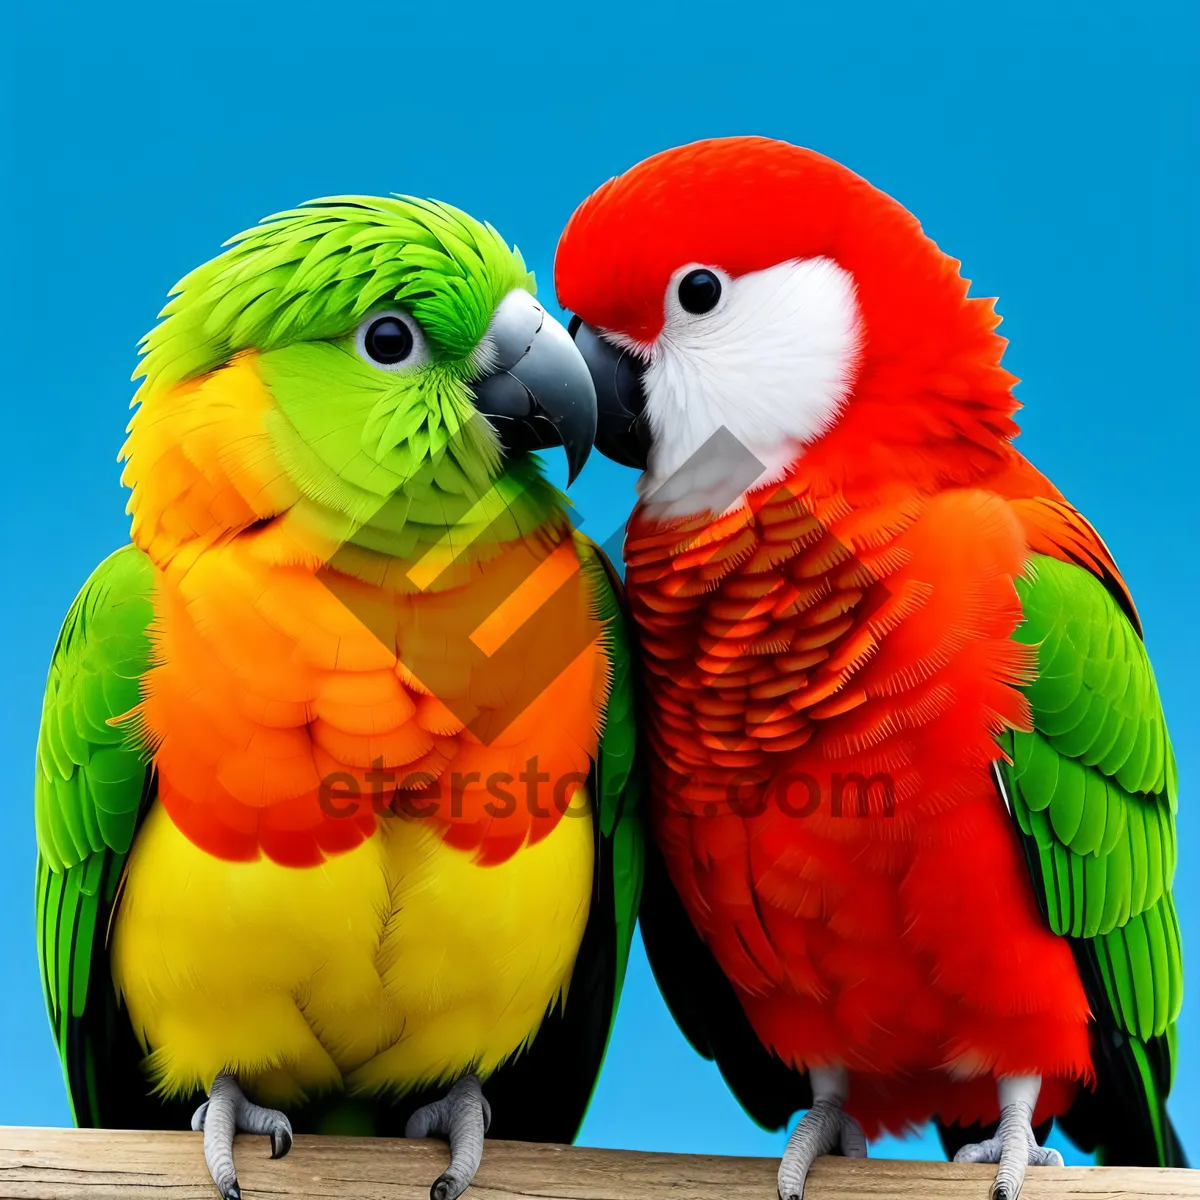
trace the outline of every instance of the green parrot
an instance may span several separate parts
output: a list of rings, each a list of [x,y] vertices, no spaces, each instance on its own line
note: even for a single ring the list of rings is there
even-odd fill
[[[593,444],[597,403],[588,371],[566,332],[539,304],[521,257],[492,228],[445,204],[410,198],[335,197],[269,217],[181,281],[142,348],[136,409],[123,452],[132,542],[99,564],[67,614],[50,666],[35,768],[37,934],[46,1000],[77,1124],[97,1127],[202,1128],[207,1167],[225,1200],[240,1196],[231,1148],[235,1131],[268,1134],[278,1157],[297,1131],[447,1136],[452,1158],[430,1195],[451,1200],[467,1188],[481,1160],[483,1135],[565,1143],[577,1134],[606,1049],[637,911],[642,869],[630,656],[616,578],[601,552],[572,528],[565,498],[545,479],[533,450],[563,444],[574,478]]]

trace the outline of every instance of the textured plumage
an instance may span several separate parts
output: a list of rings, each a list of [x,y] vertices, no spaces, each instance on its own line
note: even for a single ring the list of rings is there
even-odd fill
[[[712,1058],[755,1118],[775,1127],[813,1100],[803,1072],[846,1071],[845,1109],[873,1135],[937,1118],[949,1149],[983,1138],[999,1117],[996,1080],[1040,1077],[1033,1124],[1058,1116],[1071,1136],[1109,1161],[1174,1164],[1183,1157],[1164,1110],[1181,988],[1180,946],[1173,904],[1175,768],[1133,601],[1107,549],[1088,523],[1011,446],[1016,405],[991,302],[970,298],[958,270],[900,206],[827,158],[779,142],[736,137],[666,151],[599,189],[574,214],[560,245],[555,273],[561,303],[640,363],[643,393],[625,416],[647,446],[643,499],[628,524],[626,581],[645,666],[654,842],[642,915],[648,951],[665,996],[694,1045]],[[723,423],[764,468],[726,512],[710,512],[711,488],[692,486],[686,457]],[[857,339],[814,340],[811,315],[788,298],[816,263],[852,278]],[[818,370],[794,364],[796,405],[823,418],[806,434],[800,412],[770,423],[781,313],[793,312],[795,342],[831,358]],[[700,266],[725,284],[711,312],[681,308],[675,290]],[[745,294],[761,296],[761,318],[741,307]],[[690,355],[686,372],[662,365]]]
[[[476,388],[499,354],[494,313],[506,295],[532,292],[531,276],[493,230],[450,208],[421,200],[328,199],[270,220],[183,281],[145,345],[144,379],[125,449],[133,542],[100,565],[70,611],[52,660],[37,757],[38,932],[47,1000],[78,1122],[121,1127],[180,1125],[222,1071],[263,1103],[287,1106],[297,1127],[400,1133],[408,1114],[466,1071],[481,1076],[499,1135],[570,1141],[591,1095],[618,997],[641,883],[630,662],[614,578],[598,550],[571,529],[564,502],[527,455],[509,453],[476,408]],[[395,372],[363,357],[363,328],[383,311],[411,324],[420,359]],[[549,321],[527,293],[519,311]]]

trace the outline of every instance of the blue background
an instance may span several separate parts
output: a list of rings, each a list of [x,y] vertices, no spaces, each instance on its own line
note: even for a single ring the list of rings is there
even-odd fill
[[[0,614],[4,651],[0,753],[9,781],[0,804],[0,1045],[0,1124],[61,1124],[69,1118],[37,981],[33,933],[30,772],[45,669],[61,617],[93,565],[128,536],[115,458],[122,439],[136,344],[175,280],[261,216],[315,195],[401,191],[443,198],[491,221],[522,249],[548,295],[555,238],[572,209],[595,185],[653,151],[700,136],[752,132],[788,138],[837,157],[907,204],[944,248],[961,258],[978,294],[998,295],[1025,411],[1022,447],[1103,531],[1138,597],[1181,765],[1180,870],[1176,888],[1192,955],[1173,1114],[1185,1140],[1200,1157],[1200,877],[1188,865],[1200,847],[1196,607],[1200,576],[1193,501],[1197,438],[1196,84],[1197,10],[1183,3],[873,3],[689,5],[674,12],[650,3],[498,5],[248,0],[243,4],[115,3],[102,5],[28,4],[7,16],[3,249],[3,562]],[[674,1030],[640,954],[634,958],[609,1061],[581,1140],[594,1144],[686,1151],[776,1153],[783,1138],[757,1130]],[[622,522],[632,500],[632,474],[595,459],[574,491],[589,531],[603,541]],[[880,1153],[936,1154],[930,1137],[880,1147]]]

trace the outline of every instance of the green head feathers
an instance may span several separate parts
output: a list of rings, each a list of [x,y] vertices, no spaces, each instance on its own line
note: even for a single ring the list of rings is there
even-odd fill
[[[146,378],[142,390],[152,392],[203,374],[245,349],[273,350],[297,341],[332,339],[347,335],[374,306],[392,303],[405,307],[420,323],[443,362],[464,364],[483,336],[496,305],[507,292],[518,287],[535,292],[535,283],[516,249],[508,247],[495,229],[450,206],[414,198],[330,197],[266,218],[257,227],[231,238],[224,253],[188,274],[173,288],[159,325],[141,341],[142,360],[134,378]]]
[[[143,411],[172,403],[171,389],[218,370],[243,351],[255,352],[255,368],[274,402],[268,418],[272,454],[310,508],[342,530],[344,543],[392,555],[408,555],[460,525],[491,528],[488,540],[525,531],[561,509],[562,499],[542,478],[536,462],[523,452],[554,426],[571,452],[566,429],[590,403],[594,433],[594,392],[581,398],[580,379],[592,388],[585,367],[561,328],[534,301],[535,282],[515,248],[509,248],[493,228],[447,205],[413,198],[333,197],[278,214],[232,239],[221,255],[187,275],[174,288],[157,327],[142,340],[136,400]],[[522,363],[537,357],[533,378],[551,381],[553,404],[573,393],[570,422],[540,407],[534,386],[520,384]],[[480,403],[480,382],[510,371],[497,409]],[[514,393],[518,409],[529,399],[529,418],[511,419]]]

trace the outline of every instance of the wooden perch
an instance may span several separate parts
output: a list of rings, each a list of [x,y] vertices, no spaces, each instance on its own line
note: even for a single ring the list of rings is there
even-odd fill
[[[489,1141],[477,1179],[465,1200],[775,1200],[775,1161],[765,1159],[642,1153]],[[80,1200],[84,1197],[145,1200],[216,1200],[204,1167],[200,1135],[186,1132],[157,1133],[0,1128],[0,1200]],[[349,1200],[427,1200],[430,1185],[448,1161],[446,1147],[436,1142],[299,1136],[287,1158],[270,1161],[267,1139],[239,1137],[236,1154],[240,1183],[246,1200],[265,1197],[345,1198]],[[900,1197],[910,1200],[986,1200],[995,1168],[942,1163],[822,1158],[809,1177],[805,1200]],[[1087,1167],[1030,1169],[1022,1200],[1078,1200],[1082,1198],[1200,1198],[1200,1171]]]

